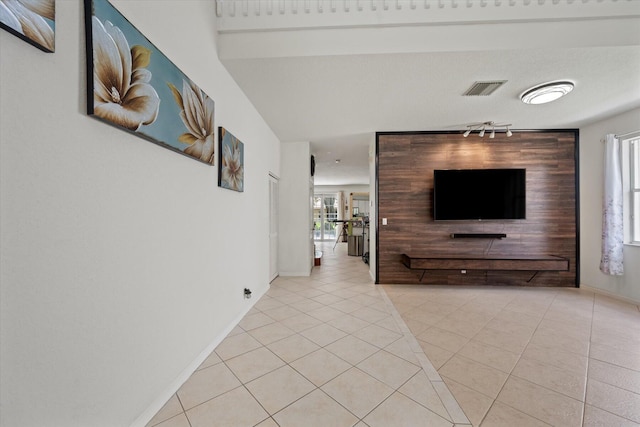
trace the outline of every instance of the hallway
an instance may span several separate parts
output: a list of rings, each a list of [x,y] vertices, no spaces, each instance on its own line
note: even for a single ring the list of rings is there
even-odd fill
[[[279,277],[269,290],[147,426],[169,427],[237,426],[460,426],[465,425],[502,426],[640,425],[640,313],[636,306],[578,289],[538,288],[375,286],[361,257],[346,256],[347,244],[339,244],[333,253],[333,242],[323,244],[322,265],[314,268],[311,277]]]

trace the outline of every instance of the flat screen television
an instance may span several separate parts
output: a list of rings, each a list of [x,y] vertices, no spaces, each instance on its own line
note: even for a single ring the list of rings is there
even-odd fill
[[[526,219],[526,169],[458,169],[456,170],[434,170],[434,220],[507,220]]]

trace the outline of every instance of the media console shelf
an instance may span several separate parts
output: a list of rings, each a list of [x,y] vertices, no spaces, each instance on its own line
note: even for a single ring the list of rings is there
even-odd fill
[[[419,281],[422,281],[427,270],[480,270],[485,271],[489,270],[500,271],[531,271],[535,273],[526,281],[531,282],[540,271],[569,271],[569,259],[551,255],[545,256],[430,256],[419,257],[402,254],[402,263],[408,268],[412,270],[423,270]]]

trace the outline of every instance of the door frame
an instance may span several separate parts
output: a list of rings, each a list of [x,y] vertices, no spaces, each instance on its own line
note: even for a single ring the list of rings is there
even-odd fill
[[[278,255],[279,233],[279,177],[270,171],[269,173],[268,183],[269,187],[269,224],[268,228],[269,238],[269,283],[279,276],[279,260]]]

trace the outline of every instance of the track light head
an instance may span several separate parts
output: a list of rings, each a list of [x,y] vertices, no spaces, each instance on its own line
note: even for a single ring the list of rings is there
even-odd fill
[[[501,123],[497,123],[493,121],[486,121],[467,125],[467,130],[463,133],[463,137],[467,137],[473,132],[478,131],[478,136],[482,138],[485,134],[488,128],[490,128],[490,133],[489,138],[494,140],[496,132],[496,127],[498,130],[505,129],[507,137],[511,137],[513,134],[509,128],[513,124]]]

